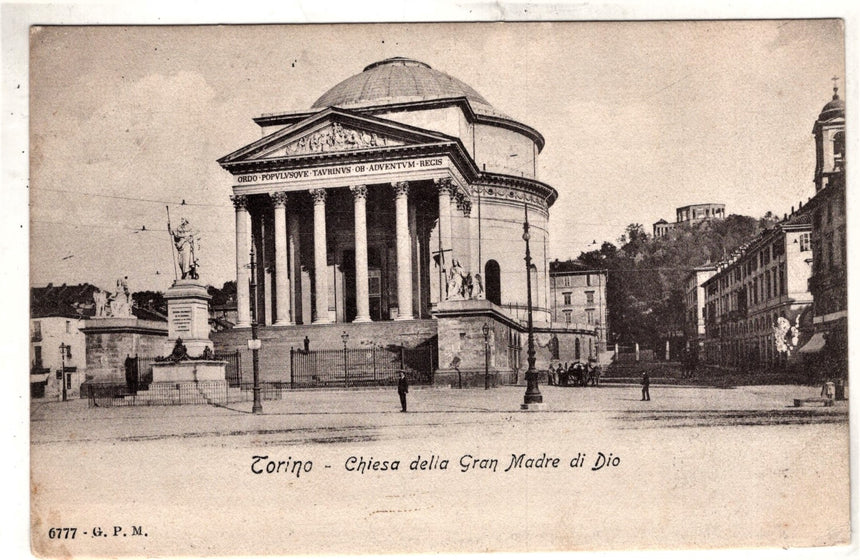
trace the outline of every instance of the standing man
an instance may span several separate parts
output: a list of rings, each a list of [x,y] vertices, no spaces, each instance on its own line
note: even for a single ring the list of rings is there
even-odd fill
[[[407,408],[406,395],[408,392],[408,381],[403,370],[400,370],[399,373],[398,388],[398,392],[402,409],[401,412],[407,412]]]
[[[642,372],[642,401],[650,401],[650,392],[649,394],[650,379],[647,372]]]

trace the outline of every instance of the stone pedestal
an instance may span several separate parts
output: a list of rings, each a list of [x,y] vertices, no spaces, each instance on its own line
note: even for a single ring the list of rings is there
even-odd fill
[[[156,362],[152,364],[153,383],[160,383],[167,382],[171,383],[217,381],[226,381],[226,362],[215,360],[189,360],[177,362]]]
[[[167,290],[164,296],[168,307],[168,344],[172,348],[177,338],[181,338],[183,343],[186,347],[189,356],[196,357],[202,355],[207,346],[211,351],[213,346],[209,337],[210,331],[208,302],[210,298],[206,286],[197,280],[185,279],[175,281],[173,285]]]
[[[138,356],[153,357],[168,354],[171,347],[167,344],[168,325],[163,322],[142,320],[134,317],[103,317],[88,319],[81,330],[85,334],[86,356],[86,373],[89,380],[96,382],[126,382],[124,364],[125,358]]]

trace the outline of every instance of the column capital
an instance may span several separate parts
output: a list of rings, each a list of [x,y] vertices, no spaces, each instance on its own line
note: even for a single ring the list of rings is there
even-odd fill
[[[456,202],[457,209],[463,212],[464,216],[469,217],[471,212],[472,204],[471,200],[462,191],[458,190],[453,196]]]
[[[269,196],[275,208],[281,207],[285,207],[288,199],[288,193],[283,191],[279,191],[277,192],[269,193]]]
[[[248,199],[247,195],[230,195],[230,198],[236,210],[245,209],[246,211],[248,204]]]
[[[349,189],[353,195],[356,200],[361,199],[366,199],[367,193],[367,189],[366,185],[354,185],[349,187]]]
[[[404,181],[399,182],[395,182],[391,184],[394,190],[395,197],[407,196],[409,191],[409,183]]]
[[[325,203],[326,199],[326,190],[321,188],[316,189],[312,189],[308,191],[313,199],[314,205],[320,205]]]
[[[452,177],[444,177],[442,178],[438,178],[433,180],[438,190],[440,195],[447,192],[449,196],[454,194],[455,189]]]

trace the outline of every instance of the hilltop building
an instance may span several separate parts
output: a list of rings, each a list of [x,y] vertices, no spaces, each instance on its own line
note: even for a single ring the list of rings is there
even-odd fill
[[[699,223],[710,220],[725,218],[725,204],[703,203],[676,208],[676,222],[668,222],[663,218],[653,224],[653,237],[660,238],[667,235],[680,225],[690,225]]]

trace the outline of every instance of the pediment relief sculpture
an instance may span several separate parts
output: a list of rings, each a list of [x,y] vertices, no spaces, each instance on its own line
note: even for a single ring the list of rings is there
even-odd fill
[[[343,126],[338,123],[332,123],[331,125],[293,141],[267,156],[270,157],[279,157],[341,151],[345,151],[392,146],[402,146],[403,142],[382,136],[372,132],[351,129]]]

